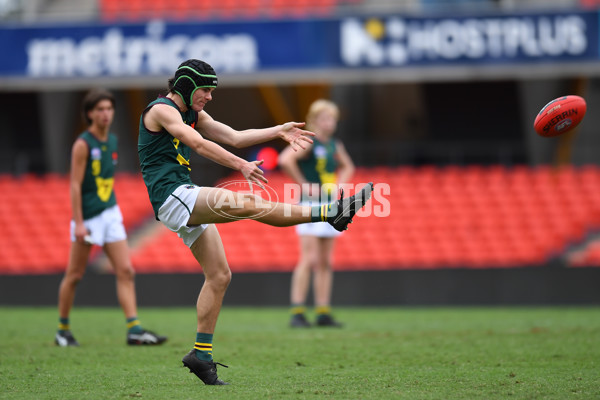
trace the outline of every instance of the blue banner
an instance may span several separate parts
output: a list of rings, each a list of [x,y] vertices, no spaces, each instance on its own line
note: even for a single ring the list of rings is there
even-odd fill
[[[559,14],[497,15],[485,16],[424,18],[397,15],[314,20],[297,20],[266,22],[212,23],[171,23],[156,21],[143,24],[95,25],[62,25],[42,27],[0,27],[0,77],[114,77],[170,75],[181,61],[190,58],[200,58],[212,64],[218,73],[240,73],[321,69],[396,68],[411,66],[494,65],[511,65],[529,63],[587,61],[599,61],[598,14],[594,12],[575,12]]]
[[[566,14],[547,14],[449,18],[407,18],[396,16],[367,19],[346,19],[341,21],[341,63],[345,66],[400,66],[411,65],[496,64],[588,60],[598,61],[598,15],[594,13],[570,13]]]

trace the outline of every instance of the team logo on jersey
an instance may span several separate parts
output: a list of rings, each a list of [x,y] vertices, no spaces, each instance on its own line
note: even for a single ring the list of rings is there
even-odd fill
[[[101,152],[100,148],[92,148],[91,151],[91,156],[92,160],[100,160],[101,158]]]
[[[314,147],[314,153],[317,158],[325,158],[327,154],[327,151],[325,147],[320,145],[318,145]]]
[[[116,165],[118,161],[118,156],[117,152],[113,152],[112,155],[113,166],[114,165]]]

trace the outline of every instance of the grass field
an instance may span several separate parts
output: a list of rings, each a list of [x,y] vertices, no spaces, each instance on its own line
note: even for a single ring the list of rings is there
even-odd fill
[[[58,348],[52,343],[57,319],[55,308],[21,308],[1,307],[0,312],[0,398],[9,399],[385,399],[600,399],[600,308],[339,308],[336,315],[347,324],[343,329],[325,329],[293,330],[287,327],[288,315],[285,308],[223,308],[215,339],[215,360],[230,365],[228,369],[219,366],[219,376],[232,384],[224,387],[207,387],[181,366],[181,358],[192,347],[195,336],[195,308],[140,309],[141,322],[147,327],[169,336],[170,340],[162,347],[129,347],[125,345],[124,320],[119,308],[74,308],[70,324],[82,346],[78,348]]]

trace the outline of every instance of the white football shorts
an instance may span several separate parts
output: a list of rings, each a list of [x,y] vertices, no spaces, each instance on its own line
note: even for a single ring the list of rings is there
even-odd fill
[[[89,232],[89,238],[86,240],[98,246],[102,246],[107,243],[111,243],[127,239],[126,231],[123,222],[122,214],[118,205],[108,208],[98,215],[84,221],[85,226]],[[71,219],[71,241],[75,242],[75,222]]]
[[[158,216],[159,220],[170,230],[177,233],[177,234],[189,248],[198,239],[208,226],[208,224],[204,224],[191,227],[187,226],[192,211],[199,193],[200,187],[193,185],[186,184],[178,187],[165,201],[159,209]]]

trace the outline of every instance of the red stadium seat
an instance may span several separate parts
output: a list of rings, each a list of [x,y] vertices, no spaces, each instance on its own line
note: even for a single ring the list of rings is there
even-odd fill
[[[529,266],[541,266],[600,228],[600,168],[593,166],[563,169],[519,167],[428,167],[411,167],[358,169],[355,183],[371,180],[389,184],[390,194],[383,200],[375,196],[369,207],[370,216],[359,218],[336,242],[333,262],[335,270],[410,268],[477,268]],[[64,270],[68,254],[70,209],[67,176],[25,176],[18,178],[0,176],[0,189],[8,195],[25,191],[35,194],[14,202],[15,210],[0,209],[0,216],[5,222],[0,232],[3,244],[0,248],[0,273],[41,273]],[[294,228],[274,228],[252,220],[218,225],[232,271],[291,271],[299,260],[298,239]],[[132,245],[132,261],[138,272],[200,272],[201,268],[177,235],[162,228],[140,233],[142,239]],[[123,211],[126,227],[134,233],[144,222],[154,220],[143,182],[138,174],[117,175],[115,190]],[[578,266],[600,264],[599,246],[590,246],[571,265]],[[290,181],[280,172],[270,172],[269,180],[282,199],[285,183]],[[38,245],[37,258],[23,254],[33,237]],[[381,218],[373,215],[376,209],[380,212],[384,205],[388,214]],[[43,195],[51,189],[54,194],[51,200]]]
[[[143,21],[155,18],[162,18],[180,20],[208,19],[265,18],[276,18],[292,16],[305,16],[312,15],[316,16],[331,15],[339,0],[242,0],[131,0],[127,1],[113,0],[101,0],[99,5],[102,19],[106,21],[124,20],[133,21]]]

